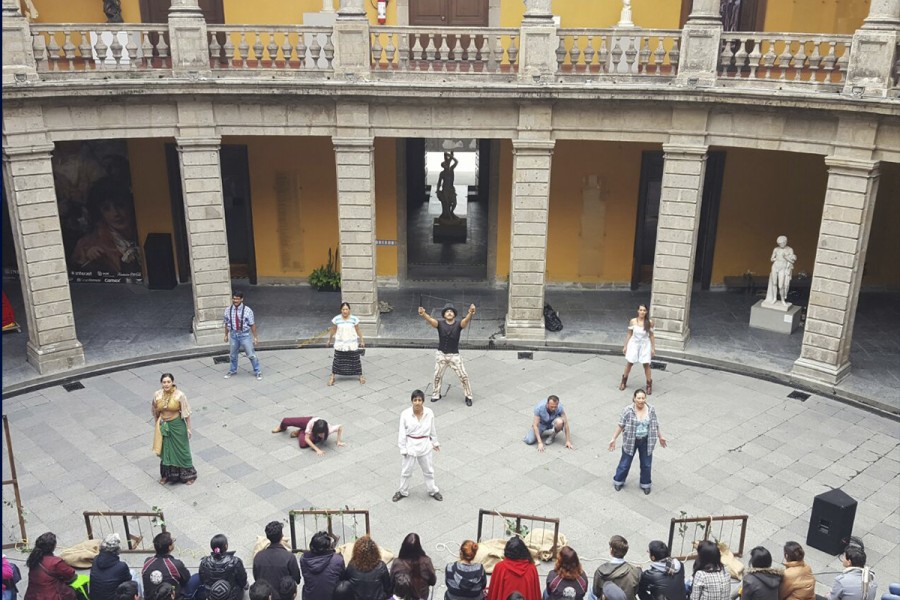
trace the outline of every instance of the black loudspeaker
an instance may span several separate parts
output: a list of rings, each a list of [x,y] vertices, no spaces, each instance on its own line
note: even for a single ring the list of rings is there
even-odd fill
[[[149,289],[174,289],[177,285],[174,257],[171,234],[165,233],[150,233],[147,237],[144,245]]]
[[[830,555],[840,554],[845,548],[851,536],[858,502],[839,489],[835,489],[818,495],[814,498],[806,544]]]

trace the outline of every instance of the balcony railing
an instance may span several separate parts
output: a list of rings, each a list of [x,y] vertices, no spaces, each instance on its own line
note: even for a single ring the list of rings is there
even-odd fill
[[[147,70],[170,69],[171,65],[168,24],[32,24],[33,47],[37,70],[43,76],[53,76],[61,74],[81,76],[100,71],[107,77],[110,71],[127,71],[131,74],[136,71]]]
[[[218,74],[237,74],[243,71],[254,72],[259,70],[314,73],[329,73],[333,71],[334,47],[332,40],[333,31],[330,27],[310,26],[228,25],[211,25],[207,27],[210,67]]]
[[[730,32],[723,33],[719,61],[718,76],[719,82],[760,85],[771,87],[813,87],[818,90],[841,91],[846,75],[851,46],[852,35],[811,35],[787,33],[762,33]]]
[[[559,45],[556,51],[557,75],[560,80],[598,76],[602,79],[622,79],[650,77],[671,79],[677,74],[680,55],[681,30],[655,30],[635,29],[558,29]]]

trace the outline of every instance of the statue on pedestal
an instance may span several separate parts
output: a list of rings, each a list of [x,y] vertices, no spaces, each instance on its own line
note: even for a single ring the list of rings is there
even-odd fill
[[[121,5],[121,0],[104,0],[103,5],[103,11],[107,18],[107,23],[122,23],[123,21]]]
[[[634,27],[634,24],[632,20],[632,15],[631,0],[623,0],[623,7],[620,16],[620,20],[616,27]]]
[[[782,307],[788,307],[787,296],[789,290],[793,267],[797,259],[792,248],[787,245],[787,237],[783,235],[776,238],[777,245],[773,250],[771,257],[772,264],[765,304],[772,305],[776,304],[780,295],[780,303]]]
[[[454,170],[458,164],[458,160],[454,156],[454,152],[444,152],[444,160],[441,164],[442,169],[437,182],[436,191],[436,195],[442,205],[442,212],[439,218],[443,221],[456,221],[460,219],[454,213],[457,203],[456,192],[454,182],[455,177]]]

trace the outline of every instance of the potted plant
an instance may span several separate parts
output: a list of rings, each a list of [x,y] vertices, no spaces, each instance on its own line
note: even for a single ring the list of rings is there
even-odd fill
[[[341,287],[341,277],[340,272],[335,268],[338,260],[338,251],[333,252],[329,247],[328,254],[328,259],[327,263],[313,270],[308,279],[310,285],[318,291],[340,291]]]

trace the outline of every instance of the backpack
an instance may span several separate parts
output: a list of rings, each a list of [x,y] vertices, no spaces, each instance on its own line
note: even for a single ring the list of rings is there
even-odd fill
[[[563,324],[558,314],[549,304],[545,304],[544,307],[543,312],[545,323],[545,328],[549,331],[557,332],[563,330]]]

